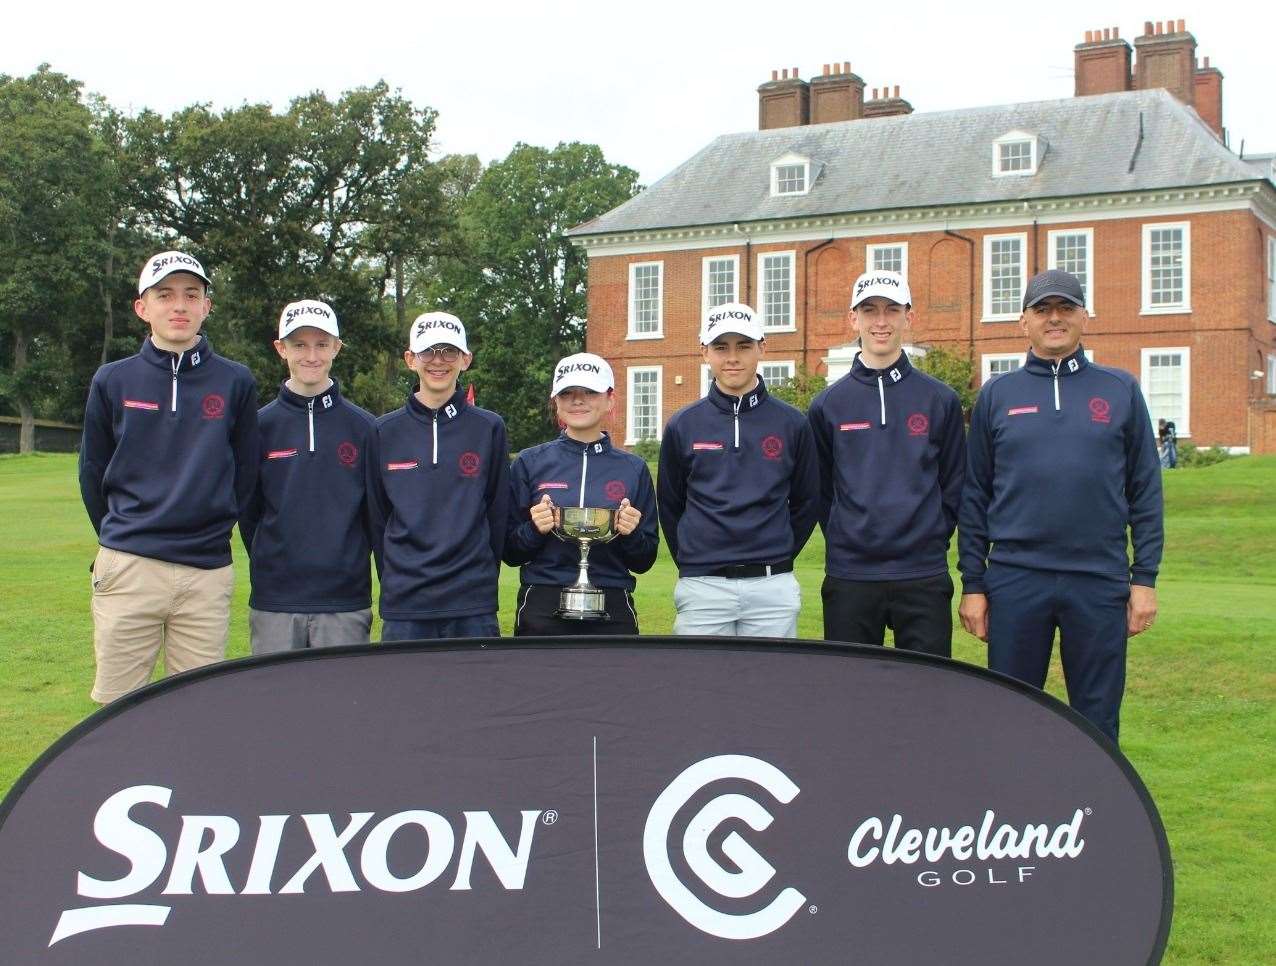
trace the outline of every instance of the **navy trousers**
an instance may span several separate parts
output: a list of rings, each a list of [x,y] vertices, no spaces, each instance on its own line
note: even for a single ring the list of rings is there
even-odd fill
[[[491,614],[461,617],[417,620],[383,620],[381,642],[451,638],[500,637],[500,631],[497,615]]]
[[[1079,572],[1036,570],[991,562],[984,579],[989,603],[988,667],[1041,689],[1046,681],[1056,628],[1059,632],[1061,660],[1070,705],[1114,741],[1118,741],[1120,705],[1124,691],[1127,638],[1127,604],[1130,592],[1128,578]]]

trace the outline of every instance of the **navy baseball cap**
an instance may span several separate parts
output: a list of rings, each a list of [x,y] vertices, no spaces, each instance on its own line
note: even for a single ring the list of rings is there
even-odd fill
[[[1042,272],[1034,276],[1029,282],[1025,291],[1022,308],[1026,309],[1051,296],[1061,297],[1081,307],[1085,306],[1084,292],[1078,279],[1068,272],[1056,269]]]

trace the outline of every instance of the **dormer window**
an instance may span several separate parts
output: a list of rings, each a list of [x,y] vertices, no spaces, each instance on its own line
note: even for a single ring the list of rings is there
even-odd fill
[[[1039,160],[1039,141],[1036,136],[1020,131],[1012,131],[993,142],[992,173],[994,177],[1032,175],[1036,173]]]
[[[771,196],[805,195],[809,191],[812,179],[812,165],[810,159],[794,154],[789,154],[772,163],[771,170]]]

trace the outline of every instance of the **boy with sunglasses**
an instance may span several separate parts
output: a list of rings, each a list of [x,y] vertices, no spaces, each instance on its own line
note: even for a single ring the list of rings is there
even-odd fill
[[[463,322],[447,312],[427,312],[412,323],[405,362],[420,382],[403,407],[377,420],[379,461],[374,526],[374,550],[381,578],[380,613],[383,620],[382,641],[498,636],[498,573],[505,535],[508,498],[508,451],[506,429],[500,415],[468,404],[465,392],[457,388],[458,376],[472,364]]]

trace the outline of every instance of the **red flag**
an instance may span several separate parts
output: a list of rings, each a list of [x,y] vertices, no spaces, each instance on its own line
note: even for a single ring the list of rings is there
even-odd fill
[[[475,405],[475,393],[474,386],[471,382],[467,388],[466,400],[469,405]]]

